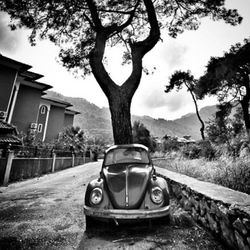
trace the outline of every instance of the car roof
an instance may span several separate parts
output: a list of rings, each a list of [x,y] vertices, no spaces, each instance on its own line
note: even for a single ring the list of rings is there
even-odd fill
[[[106,154],[107,153],[112,150],[122,148],[130,148],[132,147],[137,148],[141,148],[147,151],[148,151],[148,148],[145,146],[141,144],[122,144],[120,145],[114,145],[110,147],[106,150]]]

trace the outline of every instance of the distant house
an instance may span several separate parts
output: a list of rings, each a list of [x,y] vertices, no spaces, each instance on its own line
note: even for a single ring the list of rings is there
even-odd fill
[[[45,91],[53,87],[37,80],[43,77],[43,75],[29,71],[32,67],[31,66],[14,60],[4,56],[0,55],[0,119],[17,127],[17,130],[26,134],[31,131],[37,133],[37,138],[43,141],[46,140],[50,140],[54,138],[62,131],[65,126],[72,126],[73,124],[74,115],[80,113],[75,111],[70,111],[67,109],[73,105],[58,100],[42,97],[46,94]]]
[[[71,126],[73,125],[74,115],[79,114],[79,112],[68,109],[68,108],[73,106],[69,103],[58,99],[56,98],[46,97],[42,97],[41,100],[39,110],[37,125],[37,137],[42,140],[49,141],[55,138],[58,134],[60,132],[66,127]]]

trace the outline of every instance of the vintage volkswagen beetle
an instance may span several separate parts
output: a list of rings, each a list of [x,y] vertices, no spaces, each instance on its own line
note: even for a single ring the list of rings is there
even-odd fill
[[[139,144],[129,144],[127,145],[116,145],[109,148],[105,153],[104,159],[99,178],[90,182],[87,187],[85,198],[84,212],[86,217],[86,224],[87,228],[94,224],[95,220],[113,220],[117,225],[119,221],[128,221],[159,218],[162,217],[169,218],[169,193],[167,184],[164,178],[156,176],[155,169],[152,163],[147,147]]]

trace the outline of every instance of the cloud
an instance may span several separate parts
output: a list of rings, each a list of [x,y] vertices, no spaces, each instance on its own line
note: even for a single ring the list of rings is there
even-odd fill
[[[186,91],[174,92],[166,94],[164,91],[164,88],[160,88],[158,89],[154,89],[149,92],[144,93],[144,97],[142,100],[142,105],[151,110],[154,109],[158,109],[164,107],[170,112],[173,112],[178,110],[182,108],[186,105],[186,103],[190,101]]]
[[[9,19],[8,15],[6,13],[0,12],[0,52],[14,52],[19,48],[20,42],[20,31],[11,31],[9,27],[8,28]]]
[[[161,58],[164,59],[164,60],[167,65],[169,69],[173,69],[177,67],[179,67],[184,63],[186,54],[188,51],[188,47],[180,44],[174,39],[166,39],[169,40],[165,43],[165,47],[162,47]]]

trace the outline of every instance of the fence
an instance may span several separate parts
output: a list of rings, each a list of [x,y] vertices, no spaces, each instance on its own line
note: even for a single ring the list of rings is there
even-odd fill
[[[6,185],[11,182],[14,182],[20,180],[37,177],[45,174],[50,173],[72,167],[80,165],[92,161],[93,158],[91,152],[88,152],[88,154],[83,153],[75,153],[71,151],[63,151],[61,150],[49,149],[29,148],[19,148],[12,150],[8,150],[3,156],[0,160],[0,185]]]

